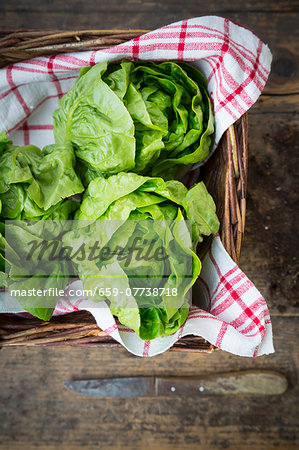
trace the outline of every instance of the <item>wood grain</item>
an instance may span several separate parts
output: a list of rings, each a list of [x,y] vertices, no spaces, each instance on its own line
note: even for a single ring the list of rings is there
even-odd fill
[[[280,115],[284,113],[291,113],[292,116],[296,111],[298,107],[299,101],[299,93],[290,95],[286,93],[284,94],[274,95],[268,94],[270,95],[262,94],[259,99],[257,103],[252,107],[250,111],[250,115],[253,114],[263,114],[268,113]],[[251,142],[251,136],[250,139]]]
[[[299,245],[297,232],[298,214],[297,204],[299,187],[296,175],[298,164],[298,138],[299,118],[297,113],[267,113],[262,116],[253,109],[249,116],[249,164],[247,206],[246,229],[241,258],[241,266],[247,275],[258,287],[267,300],[272,315],[286,314],[291,315],[298,314],[298,292],[296,285],[298,274],[297,252]]]
[[[20,0],[17,2],[11,2],[6,5],[7,10],[12,11],[17,14],[20,10],[29,14],[37,12],[69,13],[78,16],[82,13],[90,14],[90,20],[92,12],[101,11],[105,11],[107,15],[116,12],[127,12],[143,14],[153,12],[154,6],[157,12],[160,12],[166,15],[179,11],[179,8],[183,12],[187,10],[193,11],[199,8],[205,12],[226,11],[232,12],[249,11],[283,12],[298,11],[298,2],[295,0],[288,0],[288,2],[271,0],[261,0],[257,3],[245,1],[241,5],[239,0],[227,0],[211,2],[204,2],[191,0],[183,4],[178,0],[172,0],[172,2],[161,2],[161,0],[134,0],[126,1],[121,4],[115,0],[104,0],[98,5],[93,4],[90,0],[85,1],[83,5],[80,0],[73,0],[72,5],[65,5],[64,0],[58,0],[35,2],[30,3],[25,0]],[[78,24],[81,28],[82,18]],[[52,22],[47,25],[52,26]]]
[[[37,446],[48,450],[54,447],[72,449],[84,447],[94,449],[145,449],[149,447],[155,449],[212,449],[216,448],[261,449],[277,448],[282,449],[295,448],[298,421],[295,413],[298,400],[298,389],[296,375],[299,360],[296,342],[296,321],[292,318],[275,317],[273,321],[275,337],[276,354],[253,359],[236,357],[225,352],[216,352],[210,355],[167,352],[154,358],[135,358],[123,349],[84,349],[84,355],[81,348],[52,348],[2,349],[0,365],[1,400],[0,429],[1,449],[33,448]],[[86,379],[135,375],[144,376],[197,376],[213,373],[247,369],[265,369],[276,370],[285,374],[289,384],[288,391],[281,396],[258,397],[227,396],[225,400],[218,396],[186,399],[182,397],[175,399],[163,397],[142,399],[92,398],[71,391],[64,387],[63,382],[74,379]]]
[[[156,395],[162,396],[201,397],[213,394],[219,394],[231,397],[233,395],[255,395],[259,396],[268,395],[281,395],[285,393],[288,387],[287,379],[283,374],[270,370],[249,370],[224,373],[216,373],[198,377],[158,377],[155,379],[152,377],[138,377],[133,379],[136,387],[133,392],[138,392],[139,380],[146,380],[144,397],[148,395],[146,389],[149,385],[149,391],[151,396],[156,386]],[[151,380],[155,380],[156,384],[150,385]],[[111,383],[111,379],[109,379],[109,384]],[[124,379],[120,379],[122,383]],[[98,380],[96,386],[98,388]]]

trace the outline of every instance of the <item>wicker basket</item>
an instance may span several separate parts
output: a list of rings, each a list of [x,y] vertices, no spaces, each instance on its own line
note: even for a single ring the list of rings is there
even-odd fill
[[[201,176],[214,199],[217,206],[217,213],[221,223],[220,234],[224,246],[233,259],[238,263],[244,234],[246,205],[247,165],[247,117],[245,114],[240,120],[230,127],[223,137],[217,149],[202,170]],[[21,317],[10,314],[0,314],[0,346],[27,346],[46,345],[107,346],[111,347],[120,345],[97,327],[91,314],[85,311],[81,311],[62,316],[54,317],[48,322],[44,322],[38,319]],[[24,31],[0,31],[0,68],[15,62],[43,55],[105,48],[113,46],[139,36],[147,30],[110,30],[68,31],[64,32],[23,30]],[[201,337],[185,336],[172,347],[172,351],[212,352],[214,347]]]

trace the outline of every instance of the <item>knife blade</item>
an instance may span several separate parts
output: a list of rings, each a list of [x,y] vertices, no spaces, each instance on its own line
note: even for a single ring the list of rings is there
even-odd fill
[[[132,377],[101,379],[81,380],[67,381],[64,383],[66,387],[81,394],[98,397],[141,397],[164,396],[200,396],[208,394],[225,395],[278,395],[282,394],[286,391],[288,384],[285,376],[277,372],[268,370],[252,370],[246,371],[205,375],[198,377]]]

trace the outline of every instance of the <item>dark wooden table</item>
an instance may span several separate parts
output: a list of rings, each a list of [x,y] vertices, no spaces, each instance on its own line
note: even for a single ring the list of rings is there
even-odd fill
[[[297,269],[296,205],[298,188],[295,183],[296,155],[298,148],[298,116],[295,111],[299,96],[298,69],[298,1],[259,0],[259,2],[215,0],[211,2],[200,0],[128,1],[104,0],[100,1],[24,0],[1,1],[1,28],[9,29],[24,28],[70,29],[115,28],[153,28],[185,18],[208,14],[225,16],[251,28],[270,46],[274,56],[271,76],[264,92],[249,114],[249,181],[246,235],[241,262],[241,266],[267,299],[272,317],[276,354],[255,359],[240,358],[221,351],[208,355],[204,354],[167,353],[151,359],[138,359],[122,349],[70,348],[5,348],[0,351],[1,408],[0,425],[0,449],[78,449],[84,447],[91,449],[209,449],[220,448],[243,449],[284,449],[296,448],[298,388],[297,384],[298,344],[296,333],[298,310],[298,298],[295,284]],[[200,399],[103,399],[81,396],[65,389],[62,382],[75,378],[141,375],[193,375],[243,369],[273,369],[286,374],[290,387],[284,395],[267,398],[249,397],[204,397]]]

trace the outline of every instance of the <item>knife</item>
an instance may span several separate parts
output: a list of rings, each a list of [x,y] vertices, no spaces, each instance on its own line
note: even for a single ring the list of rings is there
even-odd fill
[[[133,377],[102,379],[67,381],[64,383],[66,387],[81,394],[98,397],[141,397],[164,396],[201,396],[206,394],[229,395],[233,394],[250,395],[277,395],[282,394],[286,391],[288,384],[285,376],[277,372],[268,370],[253,370],[249,371],[204,375],[196,378],[190,377]]]

